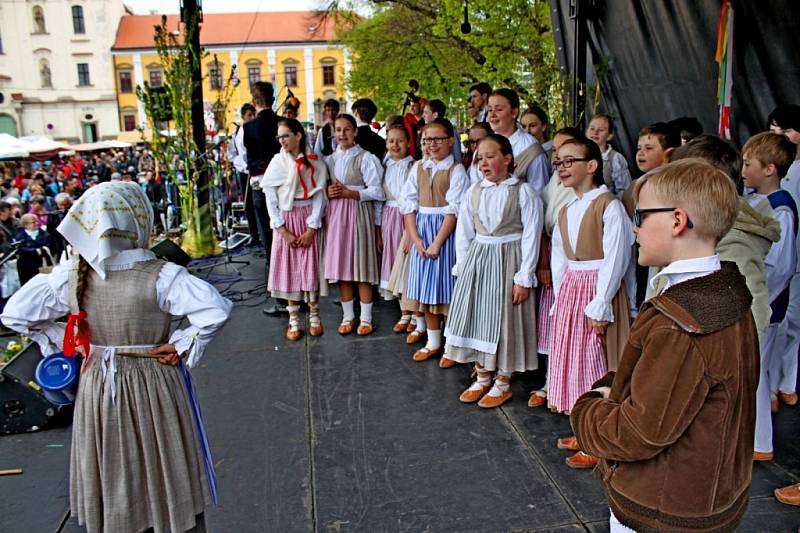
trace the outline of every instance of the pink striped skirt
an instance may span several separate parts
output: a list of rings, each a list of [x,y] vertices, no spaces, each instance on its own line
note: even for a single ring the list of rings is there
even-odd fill
[[[550,354],[552,351],[552,345],[554,333],[555,321],[553,316],[550,316],[549,312],[554,302],[554,293],[552,287],[539,286],[539,303],[537,307],[538,313],[537,322],[538,344],[538,353],[543,354]]]
[[[356,230],[358,201],[350,199],[334,199],[329,202],[326,215],[325,270],[324,277],[329,280],[342,280],[349,281],[353,280],[353,261],[355,242],[354,237]]]
[[[268,289],[274,296],[283,298],[305,292],[314,293],[319,291],[319,273],[318,238],[314,239],[309,247],[293,247],[274,229],[273,234],[268,285]],[[283,212],[284,224],[285,228],[296,236],[302,235],[307,229],[306,219],[311,215],[312,207],[309,201],[309,205],[295,205],[291,211]],[[288,297],[294,300],[298,298]]]
[[[383,244],[383,250],[381,264],[380,289],[387,289],[395,257],[404,231],[403,218],[398,207],[388,205],[384,205],[382,217],[381,233]]]
[[[549,379],[548,402],[552,408],[560,412],[567,412],[571,410],[579,396],[590,390],[592,385],[607,373],[607,360],[602,337],[593,331],[583,311],[595,295],[598,274],[597,270],[568,270],[562,280],[559,293],[556,302],[554,335],[549,359],[548,374]]]

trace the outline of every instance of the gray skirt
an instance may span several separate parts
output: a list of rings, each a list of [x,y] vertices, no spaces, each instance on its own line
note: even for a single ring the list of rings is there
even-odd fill
[[[535,290],[530,289],[528,299],[518,305],[512,304],[513,277],[520,267],[522,260],[520,241],[490,244],[473,241],[459,270],[445,334],[447,342],[445,350],[445,356],[461,363],[476,362],[488,370],[512,373],[538,369],[536,323]]]
[[[149,528],[159,531],[183,532],[204,527],[197,520],[211,500],[209,493],[198,436],[183,378],[178,367],[163,365],[152,358],[116,356],[116,397],[112,402],[111,388],[112,372],[103,375],[103,348],[92,347],[92,357],[81,377],[74,410],[71,456],[70,504],[72,513],[89,532],[99,531],[140,533]]]

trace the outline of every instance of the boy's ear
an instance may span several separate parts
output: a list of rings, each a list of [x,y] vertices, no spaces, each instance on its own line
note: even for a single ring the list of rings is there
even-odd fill
[[[665,160],[666,163],[670,162],[671,157],[674,150],[674,149],[675,148],[671,147],[664,150]]]
[[[764,168],[765,174],[769,177],[773,177],[777,175],[777,168],[775,164],[773,163],[768,163]]]
[[[587,169],[590,173],[594,174],[597,171],[598,167],[598,163],[596,160],[592,159],[587,162]]]

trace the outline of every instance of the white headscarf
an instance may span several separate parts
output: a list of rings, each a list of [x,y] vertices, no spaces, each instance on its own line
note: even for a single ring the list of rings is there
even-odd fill
[[[86,260],[102,279],[106,278],[105,261],[123,251],[132,249],[148,247],[153,221],[153,212],[149,201],[139,185],[131,182],[105,182],[89,188],[73,205],[57,229],[74,248],[76,252]]]

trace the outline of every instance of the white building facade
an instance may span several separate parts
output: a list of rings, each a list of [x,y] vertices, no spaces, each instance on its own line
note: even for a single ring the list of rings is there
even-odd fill
[[[0,132],[16,136],[45,135],[54,139],[72,142],[92,142],[116,137],[120,130],[111,47],[114,43],[119,22],[126,10],[121,0],[1,0],[0,5]]]

